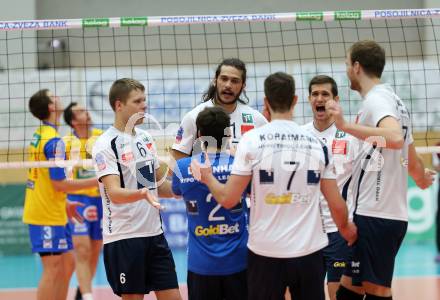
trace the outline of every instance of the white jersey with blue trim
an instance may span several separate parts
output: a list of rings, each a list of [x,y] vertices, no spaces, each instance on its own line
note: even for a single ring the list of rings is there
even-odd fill
[[[328,148],[334,163],[337,185],[342,196],[346,202],[351,220],[354,207],[353,207],[351,183],[352,167],[352,141],[353,137],[340,130],[337,129],[334,123],[324,130],[323,131],[317,130],[312,121],[301,126],[320,139]],[[323,219],[325,231],[329,233],[338,231],[337,227],[331,215],[328,204],[323,195],[321,193],[321,211]]]
[[[357,124],[373,127],[377,127],[382,119],[390,116],[396,119],[400,124],[404,138],[404,146],[400,149],[391,149],[380,147],[387,145],[382,137],[370,137],[371,141],[375,141],[379,146],[373,146],[372,142],[359,141],[359,146],[355,153],[353,164],[353,193],[356,202],[355,213],[360,215],[388,219],[408,221],[407,204],[408,147],[413,141],[409,112],[404,104],[388,84],[378,84],[371,89],[364,98],[356,120]]]
[[[101,178],[107,175],[115,175],[119,176],[121,187],[132,190],[140,189],[144,187],[148,188],[150,192],[157,196],[157,189],[155,179],[156,170],[159,168],[159,162],[157,158],[153,139],[146,131],[136,128],[134,136],[117,130],[115,127],[111,127],[97,139],[93,149],[93,157],[103,204],[103,223],[102,227],[104,244],[124,239],[142,237],[155,236],[162,233],[161,221],[159,211],[148,203],[146,199],[140,200],[130,203],[119,204],[112,202],[103,185]]]
[[[250,220],[248,248],[256,254],[269,257],[283,258],[298,257],[310,254],[327,246],[328,242],[327,236],[324,231],[319,209],[320,185],[320,179],[335,179],[332,162],[329,158],[327,147],[316,137],[292,121],[284,120],[274,120],[268,124],[246,133],[239,142],[231,173],[235,175],[252,175]]]
[[[262,114],[248,105],[242,103],[237,100],[237,105],[234,111],[229,114],[231,119],[230,123],[231,125],[232,143],[236,145],[244,133],[268,123]],[[213,101],[207,101],[198,105],[184,116],[176,136],[174,144],[172,145],[172,149],[179,151],[188,155],[191,154],[197,134],[196,121],[198,114],[205,108],[214,106]]]

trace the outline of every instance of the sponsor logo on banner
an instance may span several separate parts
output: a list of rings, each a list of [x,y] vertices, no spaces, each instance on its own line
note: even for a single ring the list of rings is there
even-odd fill
[[[362,15],[361,11],[335,11],[334,15],[334,19],[337,20],[361,20],[362,16]]]
[[[95,161],[97,165],[98,169],[99,170],[101,171],[105,169],[106,167],[106,165],[104,157],[101,153],[98,153],[95,158]]]
[[[323,12],[298,12],[296,15],[296,20],[301,21],[322,21],[324,16]]]
[[[335,154],[339,154],[346,155],[347,153],[347,141],[345,140],[338,140],[334,139],[332,145],[332,153]]]
[[[110,20],[108,19],[110,18],[84,18],[86,19],[82,19],[82,26],[85,27],[109,27]]]
[[[241,124],[241,133],[242,135],[247,132],[253,129],[254,129],[254,125],[247,125],[243,124],[242,126]]]
[[[121,19],[120,17],[121,26],[146,26],[148,22],[148,18],[146,17],[122,17]]]
[[[377,18],[392,18],[413,17],[427,17],[436,16],[440,14],[440,9],[403,9],[401,10],[380,10],[374,11],[374,17]]]

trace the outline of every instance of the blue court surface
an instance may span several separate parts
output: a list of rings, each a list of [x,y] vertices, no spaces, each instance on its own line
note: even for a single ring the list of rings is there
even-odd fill
[[[433,242],[411,242],[404,242],[397,258],[395,272],[395,294],[404,294],[406,297],[400,297],[395,299],[413,299],[411,295],[421,295],[417,300],[427,299],[431,300],[440,299],[440,264],[433,262],[436,255],[435,246]],[[32,300],[35,292],[41,272],[41,265],[39,256],[30,255],[32,256],[8,256],[0,257],[0,299],[20,299],[20,297],[13,297],[14,292],[19,293],[28,292]],[[173,253],[175,260],[179,281],[183,287],[186,285],[186,250],[174,250]],[[109,295],[111,293],[106,278],[103,262],[101,257],[98,268],[94,281],[94,285],[96,289],[105,289]],[[74,275],[71,281],[71,287],[76,287],[77,283]],[[418,292],[417,289],[423,289],[425,294]],[[109,299],[106,297],[98,297],[98,299]],[[69,297],[71,298],[73,289],[72,289]]]

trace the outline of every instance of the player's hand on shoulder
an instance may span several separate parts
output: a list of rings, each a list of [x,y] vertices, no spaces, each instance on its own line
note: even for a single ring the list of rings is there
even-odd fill
[[[72,220],[72,219],[77,221],[81,223],[83,223],[84,219],[83,218],[79,213],[76,208],[80,206],[84,206],[84,204],[80,202],[67,200],[66,207],[66,211],[68,219]]]
[[[206,183],[210,175],[211,176],[212,176],[212,172],[211,163],[208,155],[206,152],[202,152],[204,153],[205,161],[204,163],[199,162],[196,158],[191,161],[190,170],[191,168],[191,173],[196,180],[202,182],[202,183]]]
[[[157,209],[163,209],[159,201],[155,195],[149,192],[150,191],[146,188],[143,188],[138,191],[141,193],[141,194],[150,204],[151,205]]]
[[[416,181],[416,184],[419,188],[424,189],[425,189],[431,186],[433,183],[435,179],[436,171],[432,170],[428,168],[425,168],[424,176],[423,176],[422,180],[420,180]]]
[[[342,228],[339,229],[339,231],[343,238],[347,241],[349,246],[353,245],[354,243],[357,239],[357,227],[352,221],[348,221],[346,225]]]

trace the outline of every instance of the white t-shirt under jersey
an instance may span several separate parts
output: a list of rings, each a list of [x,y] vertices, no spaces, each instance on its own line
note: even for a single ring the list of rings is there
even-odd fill
[[[410,119],[408,111],[404,104],[388,84],[379,84],[372,88],[365,97],[357,117],[357,124],[373,127],[377,127],[380,121],[388,116],[394,117],[401,125],[404,138],[404,145],[402,149],[396,150],[378,147],[374,149],[372,143],[360,142],[353,161],[353,193],[356,203],[356,214],[387,219],[408,221],[407,208],[407,187],[408,165],[408,147],[413,141]]]
[[[230,114],[231,122],[232,143],[237,144],[244,133],[254,128],[257,128],[267,123],[267,121],[261,113],[249,106],[237,101],[236,109]],[[197,134],[196,121],[198,115],[205,107],[213,107],[214,105],[212,101],[207,101],[198,105],[184,116],[179,129],[177,133],[175,141],[171,149],[177,150],[186,154],[191,154]]]
[[[159,212],[156,208],[152,207],[146,200],[140,200],[132,203],[118,204],[112,202],[105,190],[101,180],[102,177],[108,175],[117,175],[120,179],[121,187],[134,190],[146,187],[157,196],[155,177],[156,170],[159,166],[153,139],[145,130],[135,129],[135,135],[130,135],[122,132],[113,127],[109,127],[97,140],[93,148],[93,157],[99,181],[99,186],[103,204],[103,240],[104,244],[124,239],[140,237],[156,236],[162,233],[161,222]]]
[[[335,167],[336,179],[339,190],[345,199],[350,213],[353,211],[351,188],[352,162],[351,159],[352,145],[351,141],[353,137],[340,130],[337,129],[334,123],[326,129],[322,131],[320,131],[314,126],[313,121],[301,126],[320,139],[329,149]],[[327,233],[336,232],[338,229],[331,215],[329,207],[327,202],[321,194],[320,201],[321,199],[321,211],[323,219],[325,232]]]
[[[335,179],[332,162],[329,160],[327,148],[314,136],[292,121],[282,120],[274,120],[268,124],[247,133],[242,137],[238,145],[231,173],[237,175],[252,175],[250,222],[248,248],[256,254],[269,257],[284,258],[304,256],[324,248],[328,243],[327,236],[324,231],[319,208],[320,178]]]

